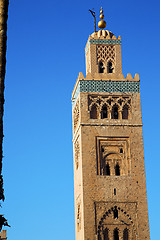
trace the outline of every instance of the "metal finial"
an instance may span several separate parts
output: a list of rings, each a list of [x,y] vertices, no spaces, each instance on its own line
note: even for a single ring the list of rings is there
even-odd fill
[[[95,12],[94,11],[89,9],[89,10],[94,18],[94,32],[96,32],[96,19]]]
[[[103,10],[102,6],[101,9],[100,14],[101,12],[100,17],[101,20],[98,22],[98,26],[100,29],[104,29],[106,26],[106,22],[102,19],[104,19]]]

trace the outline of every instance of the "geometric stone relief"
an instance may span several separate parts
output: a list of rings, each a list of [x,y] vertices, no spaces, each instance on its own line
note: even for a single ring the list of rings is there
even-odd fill
[[[113,239],[114,234],[116,231],[119,237],[115,239],[125,239],[129,240],[130,239],[134,240],[138,239],[137,236],[137,229],[136,225],[137,221],[136,217],[137,215],[137,206],[136,202],[126,202],[128,203],[120,202],[114,202],[116,203],[110,202],[96,202],[95,204],[96,218],[96,222],[95,226],[96,228],[96,233],[98,237],[98,240],[105,239]]]
[[[80,140],[78,135],[77,139],[74,144],[74,152],[75,166],[77,170],[79,166],[80,152],[80,143],[79,142]]]
[[[90,93],[94,92],[100,93],[98,92],[113,93],[139,93],[140,91],[140,82],[138,81],[108,81],[90,80],[80,80],[78,84],[75,92],[72,99],[72,110],[74,107],[80,92],[90,92]]]
[[[78,100],[74,108],[73,115],[73,127],[74,133],[76,129],[79,121],[79,100]]]
[[[88,98],[88,105],[90,113],[90,115],[94,115],[92,113],[93,110],[95,112],[94,116],[90,118],[101,119],[105,118],[112,119],[127,119],[131,118],[131,96],[127,95],[119,96],[109,96],[111,95],[105,96],[100,96],[90,95]],[[115,108],[116,106],[117,115],[116,117],[115,112]],[[106,113],[103,112],[105,111]]]
[[[111,44],[114,45],[112,44],[116,45],[119,44],[117,45],[121,45],[121,40],[117,40],[107,39],[90,39],[86,47],[85,54],[87,53],[88,49],[90,44]]]
[[[96,137],[97,149],[97,175],[110,176],[119,176],[130,175],[131,169],[130,151],[130,147],[129,138],[127,137]]]
[[[101,61],[104,63],[105,62],[111,61],[114,65],[115,61],[115,46],[111,45],[105,46],[107,45],[97,45],[97,58],[98,62]]]

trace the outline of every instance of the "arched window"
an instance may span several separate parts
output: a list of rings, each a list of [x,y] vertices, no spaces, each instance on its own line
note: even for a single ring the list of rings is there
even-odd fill
[[[104,168],[103,175],[111,176],[110,175],[110,168],[109,163],[107,163]]]
[[[105,228],[103,235],[104,233],[104,240],[109,240],[108,231],[107,227],[106,230]]]
[[[115,106],[113,106],[112,110],[112,114],[111,115],[112,119],[118,119],[118,108],[115,104]]]
[[[90,114],[90,118],[93,119],[97,119],[97,108],[95,104],[94,104],[91,109]]]
[[[123,240],[128,240],[129,239],[129,235],[127,227],[125,230],[124,228],[123,235]]]
[[[114,219],[118,219],[118,211],[116,206],[113,211],[114,217]]]
[[[107,64],[107,72],[109,73],[113,73],[113,69],[112,62],[110,60]]]
[[[118,163],[117,163],[115,167],[115,174],[116,176],[120,176],[120,167]]]
[[[114,234],[113,232],[114,238],[114,240],[119,240],[119,232],[117,228],[115,229],[114,230]]]
[[[123,108],[122,115],[122,119],[128,119],[128,106],[126,104]]]
[[[103,61],[102,63],[100,60],[99,64],[98,68],[99,66],[99,73],[103,73],[104,71]]]
[[[105,104],[102,108],[101,115],[102,120],[103,119],[108,117],[107,110],[107,108]]]

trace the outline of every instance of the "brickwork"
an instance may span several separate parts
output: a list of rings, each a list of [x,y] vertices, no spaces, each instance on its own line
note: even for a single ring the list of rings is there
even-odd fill
[[[121,74],[122,72],[121,53],[121,41],[119,40],[110,32],[104,30],[93,34],[90,36],[86,46],[86,74],[90,73],[94,76],[95,73],[98,73],[98,66],[100,61],[104,62],[103,63],[104,69],[104,73],[107,73],[107,65],[109,61],[111,61],[113,65],[113,72],[117,75]]]
[[[139,90],[139,75],[136,74],[134,80],[129,73],[125,79],[122,73],[121,54],[121,45],[116,42],[111,46],[98,43],[93,42],[88,45],[88,41],[86,49],[86,78],[80,73],[72,95],[73,107],[73,135],[74,157],[74,183],[75,205],[75,218],[76,240],[150,240],[148,216],[145,175],[143,145],[140,93]],[[98,73],[98,60],[103,57],[103,61],[107,61],[111,56],[114,57],[115,70],[111,73]],[[89,38],[89,40],[119,40],[110,31],[100,32],[94,33]],[[79,105],[79,119],[76,125],[76,131],[74,118],[76,110]],[[97,48],[101,49],[97,54]],[[116,52],[111,53],[112,49]]]

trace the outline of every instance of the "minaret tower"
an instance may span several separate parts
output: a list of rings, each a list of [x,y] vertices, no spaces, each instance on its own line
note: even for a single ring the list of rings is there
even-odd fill
[[[121,37],[116,38],[114,34],[107,30],[102,30],[107,26],[104,20],[103,10],[101,9],[100,21],[97,26],[102,29],[90,35],[85,48],[86,64],[86,78],[80,72],[72,94],[73,134],[74,164],[74,180],[75,202],[75,218],[76,240],[150,240],[149,229],[146,188],[143,145],[140,93],[140,85],[139,74],[135,74],[134,79],[129,72],[125,78],[122,73],[121,50]]]

